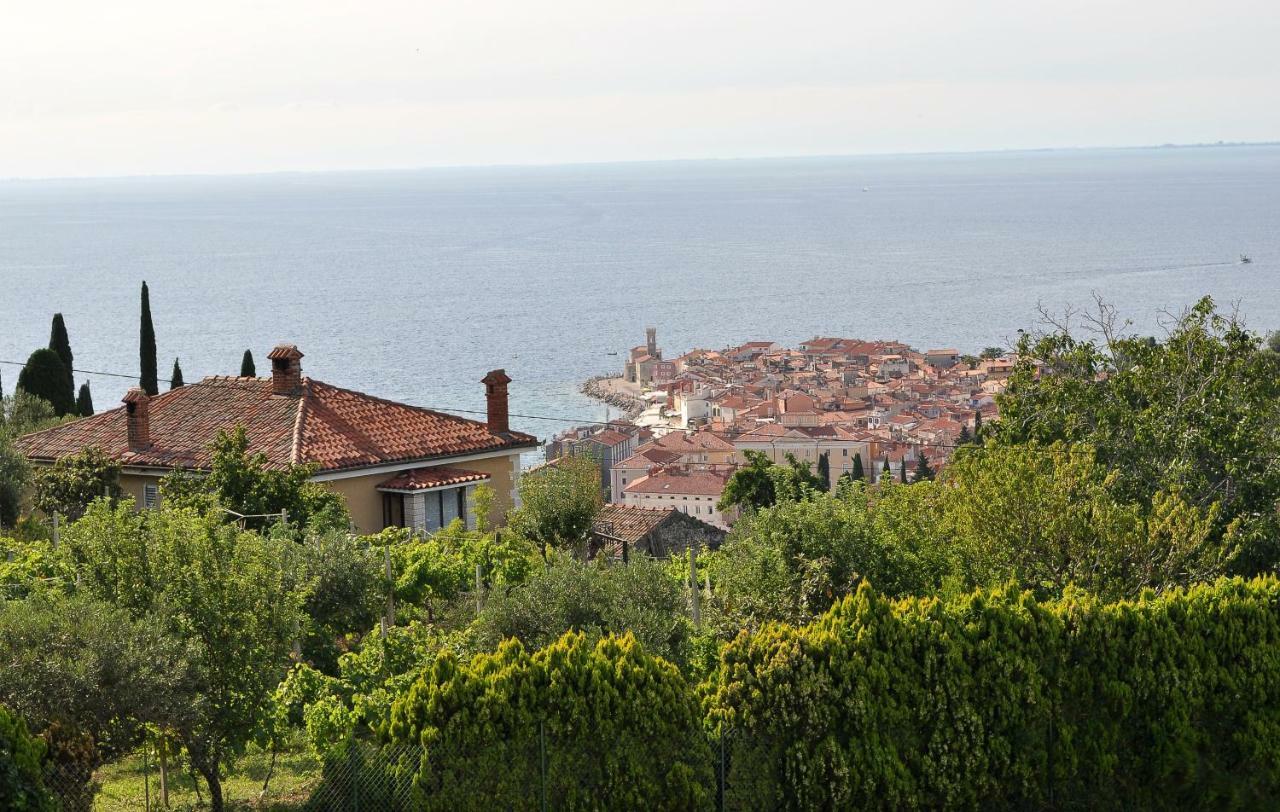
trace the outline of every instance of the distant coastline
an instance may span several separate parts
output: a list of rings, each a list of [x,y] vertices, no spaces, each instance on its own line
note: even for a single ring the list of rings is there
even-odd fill
[[[885,152],[828,153],[726,157],[713,156],[587,161],[583,162],[434,164],[397,167],[324,167],[270,171],[186,172],[163,172],[136,174],[12,176],[0,177],[0,182],[16,184],[48,182],[105,181],[154,181],[194,179],[253,178],[283,178],[316,175],[391,175],[407,173],[501,170],[548,170],[599,167],[654,166],[705,163],[771,162],[933,157],[1038,154],[1058,152],[1084,152],[1209,149],[1214,148],[1280,148],[1280,140],[1254,141],[1225,141],[1144,144],[1023,147]]]

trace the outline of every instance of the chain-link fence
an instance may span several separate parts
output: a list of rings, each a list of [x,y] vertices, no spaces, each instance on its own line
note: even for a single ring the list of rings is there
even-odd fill
[[[355,739],[322,758],[300,750],[278,753],[254,751],[238,760],[222,783],[227,809],[307,810],[316,812],[501,809],[539,811],[593,808],[645,809],[652,808],[723,810],[768,809],[775,805],[777,773],[762,762],[777,755],[758,742],[744,737],[695,734],[683,743],[626,737],[605,741],[585,731],[555,734],[549,725],[536,723],[518,735],[468,746],[443,740],[426,747]],[[46,781],[66,812],[112,812],[128,810],[191,810],[208,808],[209,798],[205,782],[175,757],[163,771],[154,748],[140,750],[95,771],[49,773]]]

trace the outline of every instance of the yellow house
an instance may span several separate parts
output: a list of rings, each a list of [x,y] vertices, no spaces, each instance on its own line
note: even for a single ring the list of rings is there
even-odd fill
[[[157,505],[159,479],[176,469],[199,473],[210,469],[210,446],[220,431],[244,426],[250,453],[263,452],[272,468],[309,462],[318,468],[313,479],[344,496],[356,530],[368,533],[393,525],[433,531],[460,517],[472,525],[474,486],[486,481],[496,493],[490,521],[498,523],[515,504],[521,453],[538,446],[536,437],[509,430],[508,387],[510,380],[501,369],[486,375],[487,421],[481,422],[386,400],[302,376],[301,351],[287,343],[271,351],[271,378],[213,377],[151,397],[140,389],[129,390],[122,407],[21,437],[17,446],[35,465],[46,465],[94,446],[122,464],[121,488],[143,509]]]

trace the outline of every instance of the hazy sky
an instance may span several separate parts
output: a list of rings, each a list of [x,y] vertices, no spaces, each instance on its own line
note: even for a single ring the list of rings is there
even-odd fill
[[[265,0],[254,2],[0,0],[0,176],[108,175],[859,153],[1280,139],[1280,0],[933,0],[729,1],[484,0]]]

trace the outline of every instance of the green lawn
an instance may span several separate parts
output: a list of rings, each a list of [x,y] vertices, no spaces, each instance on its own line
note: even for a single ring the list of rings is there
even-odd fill
[[[252,746],[223,781],[223,793],[229,809],[244,810],[296,810],[302,807],[321,777],[321,763],[314,755],[301,749],[279,754],[267,793],[259,803],[263,783],[270,765],[270,754]],[[102,786],[94,805],[95,812],[121,812],[146,809],[146,775],[142,755],[135,755],[103,768],[99,775]],[[199,801],[190,773],[176,774],[170,770],[169,809],[178,811],[208,809],[208,790],[201,779]],[[151,810],[163,809],[159,800],[159,772],[152,759],[149,765]]]

